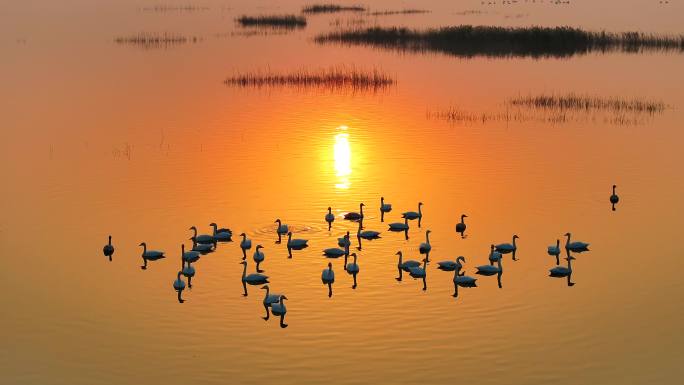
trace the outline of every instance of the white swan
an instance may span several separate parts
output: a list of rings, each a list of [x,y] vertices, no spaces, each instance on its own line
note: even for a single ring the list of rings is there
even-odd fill
[[[565,246],[566,250],[572,251],[573,252],[580,253],[585,251],[589,251],[588,247],[589,245],[590,244],[578,241],[574,242],[570,242],[571,237],[571,233],[567,232],[565,235],[567,238]]]
[[[556,266],[550,269],[550,275],[548,276],[557,277],[564,277],[570,275],[572,272],[571,260],[577,259],[572,256],[568,256],[570,257],[565,258],[568,262],[568,263],[567,267],[563,266]]]
[[[405,218],[411,220],[422,218],[422,213],[421,208],[423,204],[424,203],[420,202],[418,204],[418,212],[411,211],[402,213],[402,218]]]
[[[610,197],[610,201],[612,205],[612,210],[615,211],[615,206],[619,201],[619,197],[616,193],[616,185],[613,185],[612,188],[612,194]]]
[[[466,225],[464,222],[464,218],[465,218],[468,216],[464,214],[461,215],[461,220],[460,222],[456,224],[456,232],[461,233],[461,236],[464,237],[464,233],[466,229],[467,226]]]
[[[114,252],[114,248],[111,242],[113,236],[109,235],[108,240],[108,244],[103,247],[103,254],[108,257],[110,261],[112,260],[112,256]]]
[[[144,262],[144,265],[140,267],[142,268],[140,269],[146,269],[147,267],[147,262],[150,261],[154,261],[165,258],[164,253],[163,251],[151,250],[147,250],[147,246],[145,242],[143,242],[138,245],[144,248],[141,256]]]
[[[344,218],[348,220],[358,220],[363,219],[364,216],[363,211],[364,203],[360,203],[360,212],[358,213],[354,212],[350,212],[344,215]]]
[[[285,234],[289,232],[289,226],[286,224],[282,224],[281,220],[280,219],[276,219],[275,223],[278,223],[278,226],[276,230],[277,232],[277,234],[281,235]]]
[[[268,277],[262,274],[258,273],[253,273],[246,276],[247,262],[245,261],[239,262],[244,266],[242,276],[242,282],[247,284],[254,285],[268,283]]]
[[[386,213],[391,211],[392,210],[392,206],[393,205],[384,203],[384,197],[381,197],[381,201],[380,210],[382,213]]]
[[[213,229],[213,238],[218,241],[231,241],[232,239],[232,232],[228,229],[218,229],[218,227],[216,223],[210,223],[210,225]]]
[[[559,264],[559,256],[561,252],[559,245],[560,244],[560,240],[558,238],[555,246],[548,246],[547,251],[548,255],[557,257],[556,258],[556,262],[558,266]]]
[[[184,300],[181,297],[181,293],[185,288],[185,283],[181,278],[182,273],[180,270],[177,274],[177,278],[173,283],[173,287],[178,293],[178,301],[183,304]]]
[[[321,278],[323,283],[325,284],[329,284],[334,283],[335,277],[334,272],[332,268],[332,263],[328,263],[328,268],[323,270]]]
[[[403,254],[400,250],[395,254],[398,255],[398,269],[408,272],[409,272],[411,268],[420,266],[420,262],[413,260],[411,260],[403,261]]]
[[[353,262],[346,265],[346,271],[350,274],[356,274],[360,271],[359,266],[357,262],[357,253],[353,253],[350,255],[354,257]]]
[[[325,217],[325,221],[330,224],[333,222],[334,222],[335,218],[334,214],[332,214],[331,207],[328,207],[328,212]]]
[[[206,234],[202,234],[198,235],[196,226],[193,226],[188,229],[193,231],[193,236],[198,244],[212,244],[216,243],[216,239],[211,235]]]
[[[389,231],[405,231],[409,229],[408,220],[408,218],[405,218],[405,220],[403,223],[399,222],[391,223],[389,225]]]
[[[422,254],[428,254],[428,256],[431,250],[431,246],[429,238],[429,234],[431,233],[431,230],[427,230],[426,233],[426,242],[420,244],[419,248],[419,252]]]

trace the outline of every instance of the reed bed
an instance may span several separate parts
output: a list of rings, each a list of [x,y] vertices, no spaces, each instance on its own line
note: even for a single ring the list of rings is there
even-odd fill
[[[348,6],[333,4],[313,4],[302,7],[302,13],[315,14],[326,13],[349,12],[362,12],[367,11],[365,7],[357,5],[353,6]]]
[[[205,11],[209,10],[210,7],[188,4],[186,5],[180,5],[176,6],[168,5],[157,5],[145,7],[141,8],[142,11],[151,12],[192,12]]]
[[[383,16],[407,14],[422,14],[429,13],[432,11],[421,9],[403,9],[401,10],[389,10],[369,12],[368,14],[372,16]]]
[[[304,69],[289,73],[257,72],[240,73],[226,79],[224,84],[240,87],[253,87],[257,88],[268,87],[322,88],[327,89],[376,90],[387,88],[395,82],[393,78],[379,70],[365,71],[352,67],[335,67],[326,69],[314,70]]]
[[[592,52],[620,51],[624,52],[665,51],[684,52],[684,35],[663,35],[634,32],[613,33],[604,31],[596,32],[569,27],[507,27],[460,25],[435,29],[419,30],[394,27],[375,27],[333,32],[316,37],[317,43],[338,43],[374,46],[378,47],[412,51],[434,51],[462,57],[484,56],[505,57],[517,56],[532,57],[564,57]]]
[[[651,114],[662,113],[668,106],[662,101],[649,100],[637,98],[632,98],[612,97],[608,98],[570,93],[566,95],[551,95],[521,96],[507,100],[508,104],[514,106],[550,110],[605,110],[615,112],[644,113]]]
[[[251,16],[243,15],[236,19],[239,24],[246,27],[261,27],[284,28],[302,28],[307,25],[307,21],[305,17],[296,15],[269,15]]]
[[[118,44],[133,45],[148,49],[157,48],[161,48],[190,43],[194,43],[200,40],[200,38],[193,36],[188,36],[170,33],[163,33],[159,34],[155,33],[140,33],[136,35],[115,37],[114,42]]]

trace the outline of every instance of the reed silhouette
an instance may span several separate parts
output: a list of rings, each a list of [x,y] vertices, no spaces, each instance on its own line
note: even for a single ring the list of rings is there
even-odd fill
[[[188,36],[172,33],[138,33],[140,34],[128,36],[121,36],[114,38],[114,42],[118,44],[138,46],[145,49],[166,48],[201,41],[201,38],[194,36]]]
[[[344,5],[332,4],[313,4],[302,7],[302,13],[314,14],[325,13],[350,12],[362,12],[367,11],[365,7],[357,5],[348,6]]]
[[[394,84],[394,79],[377,69],[366,71],[352,67],[342,66],[316,70],[302,69],[288,73],[262,72],[252,72],[237,74],[224,80],[224,83],[229,86],[261,88],[266,87],[291,87],[304,89],[308,88],[333,90],[372,91],[378,91],[389,87]]]
[[[305,17],[296,15],[268,15],[250,16],[244,15],[237,18],[236,21],[242,26],[262,27],[283,28],[302,28],[307,25],[307,21]]]
[[[368,15],[375,16],[382,16],[397,15],[418,14],[422,14],[429,13],[432,11],[421,9],[403,9],[399,10],[386,10],[369,12]]]

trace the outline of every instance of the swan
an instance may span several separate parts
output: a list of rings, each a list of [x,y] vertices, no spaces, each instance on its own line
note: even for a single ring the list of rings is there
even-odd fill
[[[164,253],[163,251],[151,250],[147,250],[147,246],[145,242],[143,242],[138,245],[142,247],[143,247],[142,258],[144,262],[144,265],[140,267],[142,268],[140,269],[146,269],[147,267],[147,262],[150,261],[154,261],[165,258]]]
[[[490,247],[490,252],[489,257],[490,265],[492,265],[496,262],[502,259],[502,254],[499,252],[495,250],[495,246],[492,244]]]
[[[325,221],[330,225],[333,221],[334,223],[335,217],[333,213],[332,215],[331,207],[328,207],[328,212],[325,216]]]
[[[346,246],[345,249],[337,248],[330,248],[323,250],[323,255],[330,258],[338,258],[349,253],[349,246]]]
[[[361,221],[360,223],[359,221],[359,227],[357,231],[357,237],[369,240],[380,238],[380,233],[376,231],[368,230],[365,231],[361,231],[362,225]]]
[[[329,284],[334,283],[335,278],[333,269],[332,268],[332,263],[328,263],[328,268],[323,270],[321,278],[323,283],[325,284]]]
[[[612,205],[612,210],[615,211],[615,206],[619,201],[619,197],[616,193],[616,185],[613,185],[612,188],[612,194],[610,197],[610,201]]]
[[[354,257],[353,262],[346,265],[346,271],[350,274],[356,274],[360,271],[359,266],[357,263],[357,253],[353,253],[350,255]]]
[[[201,254],[207,254],[213,251],[214,251],[214,245],[212,244],[201,244],[197,243],[195,238],[193,237],[188,240],[194,241],[193,242],[193,246],[191,251],[194,252],[198,252]]]
[[[497,262],[497,266],[487,265],[477,266],[477,274],[486,275],[490,275],[502,273],[502,258],[500,258],[495,262]]]
[[[210,225],[213,229],[213,238],[217,241],[232,241],[232,233],[233,232],[228,229],[218,229],[217,224],[215,223],[210,223]]]
[[[566,250],[574,252],[579,253],[586,251],[589,251],[588,247],[589,245],[590,244],[578,241],[574,242],[570,242],[571,237],[571,233],[567,232],[565,235],[567,238],[566,242],[565,247]]]
[[[398,232],[401,231],[405,231],[409,229],[408,220],[408,218],[405,218],[405,220],[403,223],[399,222],[391,223],[389,225],[389,231],[394,231]]]
[[[281,220],[279,219],[275,219],[277,220],[273,223],[278,223],[278,226],[276,230],[278,235],[280,235],[287,234],[289,231],[289,226],[286,224],[282,224]]]
[[[247,238],[247,236],[244,232],[239,235],[243,237],[243,238],[241,242],[240,241],[240,246],[242,250],[243,254],[243,260],[246,259],[246,251],[252,248],[252,244],[251,240]]]
[[[182,253],[181,253],[183,261],[188,262],[195,262],[199,260],[200,256],[200,252],[198,251],[191,251],[185,252],[185,248],[183,243],[181,246]]]
[[[501,252],[499,253],[505,254],[512,253],[513,255],[513,260],[517,260],[515,258],[515,254],[517,250],[516,239],[520,238],[516,235],[513,235],[512,240],[512,244],[509,243],[499,244],[495,246],[496,251]]]
[[[247,264],[246,260],[239,263],[244,266],[242,276],[242,282],[252,285],[256,285],[261,284],[268,283],[268,277],[262,274],[258,273],[253,273],[246,276]]]
[[[459,256],[456,260],[456,261],[448,261],[450,260],[437,262],[438,266],[439,269],[442,270],[447,271],[451,271],[456,270],[456,269],[461,267],[460,262],[457,261],[462,257]]]
[[[572,256],[568,256],[570,257],[565,258],[568,262],[568,263],[567,267],[563,266],[556,266],[552,268],[549,270],[550,272],[549,276],[554,277],[563,277],[567,276],[572,273],[571,259],[572,260],[576,259],[576,258]]]
[[[178,299],[179,303],[183,303],[184,301],[181,297],[181,293],[185,288],[185,283],[181,278],[182,273],[180,270],[177,274],[177,278],[173,283],[173,287],[178,293]]]
[[[384,197],[381,197],[381,202],[380,209],[381,213],[386,213],[391,211],[392,210],[392,206],[393,205],[384,203]]]
[[[184,276],[189,279],[188,280],[188,287],[191,288],[192,286],[191,281],[192,277],[194,277],[196,272],[194,267],[193,266],[192,267],[190,262],[187,262],[187,266],[185,266],[186,264],[184,260],[182,263],[183,266],[182,271],[183,276]]]
[[[465,218],[468,216],[464,214],[461,215],[461,220],[460,222],[456,224],[456,232],[461,233],[461,236],[464,237],[464,233],[466,229],[467,226],[466,225],[464,222],[464,218]]]
[[[188,229],[193,231],[193,236],[198,244],[214,244],[216,243],[216,239],[211,235],[205,234],[198,235],[197,233],[197,229],[194,225]]]
[[[340,238],[338,238],[338,246],[342,247],[344,247],[342,248],[351,246],[350,236],[350,232],[348,230],[346,234],[344,237]]]
[[[292,232],[288,232],[288,238],[287,247],[290,248],[296,249],[301,248],[308,246],[307,244],[308,240],[304,239],[292,239]]]
[[[255,251],[253,255],[253,259],[256,264],[256,268],[257,272],[262,272],[259,268],[260,263],[264,261],[265,257],[264,253],[259,250],[263,248],[263,246],[261,245],[257,245],[255,249]]]
[[[429,235],[431,232],[431,230],[427,230],[426,233],[426,242],[420,244],[419,249],[419,253],[429,255],[430,250],[431,252],[431,247],[429,239]]]
[[[409,274],[414,278],[425,278],[426,274],[426,269],[427,259],[423,259],[422,261],[423,263],[421,268],[420,264],[419,266],[411,267],[409,269]]]
[[[420,202],[418,204],[418,212],[411,211],[402,213],[402,218],[408,219],[409,220],[413,220],[422,218],[422,214],[421,207],[424,203]]]
[[[280,324],[281,328],[285,328],[289,325],[285,324],[284,323],[284,317],[287,311],[284,301],[288,298],[284,295],[280,295],[279,302],[277,303],[273,303],[271,306],[271,310],[275,316],[280,316]]]
[[[400,250],[395,254],[399,256],[398,261],[398,269],[408,272],[409,272],[412,267],[418,267],[420,266],[420,262],[413,260],[411,260],[403,261],[403,254]]]
[[[364,216],[363,211],[364,203],[360,203],[360,212],[358,213],[354,212],[350,212],[344,215],[344,219],[351,220],[358,220],[363,219]]]
[[[109,235],[108,240],[108,244],[103,247],[103,254],[108,257],[109,257],[109,260],[112,261],[112,256],[114,252],[114,248],[111,242],[112,237],[113,236]]]
[[[456,261],[457,265],[454,276],[453,280],[455,284],[459,286],[466,287],[475,287],[477,279],[469,276],[466,276],[459,271],[462,269],[463,263],[465,263],[465,259],[463,256],[459,256]]]
[[[268,320],[270,316],[269,308],[273,304],[278,302],[280,297],[280,294],[270,294],[270,289],[268,285],[265,285],[260,288],[266,290],[265,295],[263,300],[263,304],[266,311],[266,316],[262,319],[267,320]]]
[[[559,247],[560,241],[558,238],[555,246],[548,246],[547,251],[547,253],[551,256],[555,256],[557,265],[559,265],[559,256],[561,252],[560,248]]]

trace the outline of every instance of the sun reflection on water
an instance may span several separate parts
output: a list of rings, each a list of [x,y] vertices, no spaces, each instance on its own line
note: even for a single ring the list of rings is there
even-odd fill
[[[341,132],[335,135],[334,153],[334,157],[336,174],[338,178],[338,182],[335,186],[340,189],[348,189],[350,184],[349,180],[349,176],[352,172],[351,167],[351,150],[349,140],[349,134],[345,132]],[[347,130],[347,126],[340,126],[337,130],[345,131]]]

